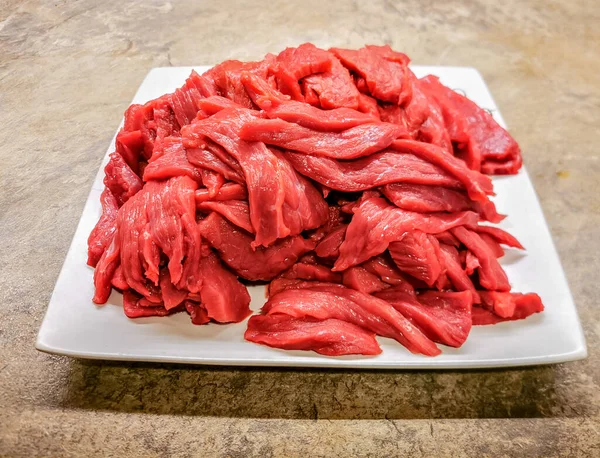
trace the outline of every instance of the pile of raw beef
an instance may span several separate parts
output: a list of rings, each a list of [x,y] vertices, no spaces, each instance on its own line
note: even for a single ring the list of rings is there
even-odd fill
[[[123,292],[124,312],[130,318],[167,315],[186,310],[194,324],[240,322],[252,314],[246,284],[268,282],[268,299],[260,314],[250,317],[245,339],[276,348],[310,350],[326,355],[381,353],[375,335],[395,339],[413,353],[439,355],[437,343],[459,348],[466,340],[472,326],[521,319],[544,309],[539,295],[510,292],[511,286],[498,260],[504,253],[503,246],[523,248],[513,236],[488,224],[502,220],[489,197],[494,194],[489,174],[514,174],[521,168],[521,155],[517,143],[487,112],[430,76],[418,79],[407,66],[410,59],[386,46],[367,46],[359,50],[337,49],[323,50],[306,43],[255,62],[226,61],[201,75],[193,72],[180,89],[142,105],[130,105],[105,172],[101,217],[89,238],[89,265],[94,267],[95,303],[106,303],[113,287]]]

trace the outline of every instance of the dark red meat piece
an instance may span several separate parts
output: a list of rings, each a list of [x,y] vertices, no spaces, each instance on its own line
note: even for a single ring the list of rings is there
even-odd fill
[[[400,239],[389,244],[389,251],[392,258],[397,267],[402,271],[416,278],[425,282],[429,287],[433,286],[438,278],[443,272],[443,262],[439,259],[441,258],[439,243],[435,237],[417,230],[405,233]]]
[[[105,174],[104,181],[105,186],[108,188],[116,200],[120,208],[127,200],[138,192],[143,186],[142,180],[133,171],[120,155],[115,152],[110,155],[110,159],[104,170]]]
[[[295,319],[285,315],[257,315],[250,318],[244,337],[248,341],[272,347],[290,350],[311,350],[317,353],[329,356],[337,356],[357,354],[368,355],[375,355],[380,354],[381,350],[375,338],[375,334],[350,323],[334,319],[330,319],[321,321],[305,319]]]
[[[156,143],[155,153],[153,154],[144,170],[143,176],[144,181],[157,180],[157,181],[179,176],[187,176],[199,183],[202,182],[201,170],[190,163],[182,142],[182,139],[178,137],[169,137]]]
[[[88,255],[87,264],[94,268],[107,247],[113,239],[116,228],[116,222],[118,207],[117,201],[109,189],[105,188],[100,197],[102,212],[98,221],[88,238]]]
[[[328,110],[344,107],[356,110],[359,106],[359,99],[360,95],[348,70],[341,64],[337,58],[331,56],[331,69],[327,71],[310,75],[304,78],[302,84],[306,102],[310,103],[310,94],[314,94],[321,108]]]
[[[390,242],[397,240],[407,231],[417,230],[433,234],[450,229],[454,227],[466,225],[472,227],[477,224],[478,218],[474,212],[462,212],[451,214],[438,213],[428,214],[422,214],[403,210],[391,205],[383,198],[368,198],[363,201],[355,212],[346,232],[346,236],[340,248],[340,255],[335,264],[334,271],[340,271],[360,263],[386,250]]]

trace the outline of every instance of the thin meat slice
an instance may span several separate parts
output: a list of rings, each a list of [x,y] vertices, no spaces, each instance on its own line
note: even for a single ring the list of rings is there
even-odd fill
[[[442,168],[460,180],[472,200],[483,203],[489,202],[488,195],[493,193],[493,186],[490,178],[476,170],[472,170],[467,167],[464,162],[459,159],[445,153],[443,149],[437,146],[412,140],[401,140],[393,141],[392,148],[398,151],[413,154]]]
[[[245,182],[243,175],[243,172],[235,170],[222,160],[210,150],[207,148],[188,148],[186,151],[187,159],[192,165],[205,170],[210,170],[220,174],[228,180],[241,184]]]
[[[480,236],[487,244],[497,258],[504,256],[504,250],[501,246],[499,242],[493,237],[486,233],[484,233],[478,232]]]
[[[510,286],[506,274],[498,262],[495,255],[486,243],[476,232],[462,227],[454,227],[451,232],[455,236],[476,256],[481,266],[478,270],[480,284],[486,289],[493,291],[510,291]]]
[[[272,119],[281,119],[310,129],[327,132],[336,131],[342,131],[359,125],[379,121],[376,117],[348,108],[335,108],[327,110],[320,109],[305,103],[292,100],[270,87],[268,82],[248,73],[243,78],[244,85],[256,105],[266,112],[267,116]]]
[[[524,319],[535,313],[539,313],[544,310],[544,306],[539,296],[534,293],[520,294],[522,293],[501,293],[504,294],[510,294],[511,298],[514,303],[514,311],[510,317],[502,317],[489,308],[477,307],[473,307],[472,314],[472,319],[473,325],[484,325],[495,324],[500,322]]]
[[[389,288],[390,285],[382,281],[379,276],[372,273],[363,267],[359,266],[355,266],[348,269],[343,272],[343,279],[342,283],[347,287],[363,293],[369,294]]]
[[[475,270],[481,267],[481,265],[478,259],[472,252],[467,250],[468,251],[462,252],[465,253],[465,262],[464,260],[465,267],[465,271],[470,277],[475,271]]]
[[[297,235],[306,230],[314,229],[322,225],[327,221],[329,214],[329,208],[320,191],[316,189],[310,181],[296,172],[284,154],[275,150],[273,152],[279,162],[279,168],[282,179],[284,195],[284,202],[282,207],[283,219],[284,223],[287,227],[291,236]]]
[[[376,355],[382,352],[375,338],[375,334],[352,324],[340,320],[330,319],[321,321],[305,319],[295,319],[285,315],[256,315],[250,318],[244,337],[248,341],[276,348],[288,350],[304,350],[311,351],[328,356],[336,356],[360,354],[365,355]]]
[[[191,318],[191,322],[195,325],[202,325],[206,324],[211,321],[205,308],[200,304],[190,300],[184,302],[185,309]]]
[[[111,193],[114,197],[119,207],[123,205],[126,201],[138,192],[142,188],[143,184],[140,178],[130,167],[119,153],[115,152],[110,155],[110,158],[104,170],[105,176],[103,181],[105,186],[109,189]]]
[[[356,88],[352,77],[347,69],[332,54],[331,59],[331,68],[329,71],[313,74],[306,77],[301,81],[306,103],[310,103],[310,94],[314,94],[316,102],[324,109],[328,110],[343,107],[354,109],[358,109],[360,93]]]
[[[201,170],[190,163],[183,145],[182,139],[177,137],[169,137],[156,144],[158,145],[144,170],[143,177],[145,181],[155,180],[158,181],[180,176],[187,176],[199,183],[202,182]]]
[[[389,243],[397,240],[406,232],[416,230],[432,234],[438,233],[459,226],[466,225],[472,227],[477,224],[478,216],[472,212],[460,212],[452,214],[439,213],[427,214],[409,212],[390,205],[384,198],[368,198],[363,200],[355,212],[346,232],[346,236],[340,248],[340,255],[335,264],[333,271],[342,271],[347,268],[365,261],[371,257],[380,254],[388,248]]]
[[[201,259],[199,266],[200,277],[204,279],[200,292],[201,303],[206,310],[208,317],[217,322],[222,323],[239,322],[245,319],[252,313],[249,307],[250,301],[250,296],[245,286],[240,283],[234,274],[224,268],[216,255],[212,253]]]
[[[318,244],[314,250],[318,257],[330,259],[337,258],[339,255],[339,249],[344,240],[347,227],[346,223],[339,226],[331,230]]]
[[[418,230],[405,233],[400,240],[389,243],[389,251],[392,258],[397,267],[402,271],[418,279],[423,281],[430,287],[434,285],[438,278],[443,272],[443,264],[439,261],[441,257],[439,243],[435,237]]]
[[[230,200],[228,201],[210,201],[199,203],[197,205],[197,209],[204,212],[209,213],[213,211],[225,217],[228,221],[250,233],[254,233],[254,230],[250,220],[249,207],[247,201],[239,200]]]
[[[453,142],[466,145],[460,152],[469,167],[475,170],[480,170],[484,173],[509,174],[517,173],[522,163],[520,150],[517,143],[508,132],[497,123],[489,113],[464,96],[441,84],[436,76],[429,75],[421,80],[420,85],[441,107],[447,128]]]
[[[211,170],[205,170],[207,169],[201,171],[202,184],[208,191],[210,196],[215,196],[219,191],[222,186],[226,183],[226,179],[220,174]]]
[[[406,133],[401,127],[390,123],[376,122],[358,125],[340,132],[321,132],[279,119],[257,119],[247,121],[240,130],[240,136],[243,140],[264,143],[286,149],[297,151],[305,154],[321,156],[337,159],[351,159],[366,156],[386,148],[396,139],[401,137]]]
[[[116,271],[120,264],[120,238],[117,229],[109,244],[102,254],[95,268],[93,277],[95,292],[92,301],[96,304],[103,304],[107,302],[112,290],[112,280]]]
[[[402,182],[429,185],[436,185],[454,188],[461,188],[462,184],[454,176],[437,166],[412,154],[399,153],[392,150],[385,150],[366,157],[349,161],[340,161],[329,158],[291,152],[286,152],[286,157],[298,172],[311,179],[334,190],[346,192],[357,192],[396,182]]]
[[[395,52],[387,45],[385,46],[367,46],[358,50],[334,48],[330,50],[342,63],[347,68],[363,77],[369,92],[375,97],[380,100],[401,105],[409,101],[412,96],[412,90],[407,69],[408,57]]]
[[[475,229],[478,233],[482,234],[486,234],[494,238],[500,244],[515,248],[524,250],[525,249],[517,239],[513,236],[500,228],[496,227],[483,225],[478,225]]]
[[[250,208],[250,217],[257,236],[252,246],[268,246],[279,238],[284,238],[290,234],[290,229],[285,225],[282,207],[285,200],[283,177],[279,160],[263,143],[242,141],[239,136],[240,129],[257,115],[250,110],[236,109],[225,109],[207,119],[196,121],[190,125],[184,127],[182,134],[191,143],[202,143],[202,138],[207,137],[222,147],[238,161],[244,172]]]
[[[449,232],[445,231],[435,235],[439,242],[454,247],[458,248],[460,246],[461,242],[453,235]]]
[[[457,248],[441,242],[440,247],[440,255],[446,271],[446,274],[456,291],[470,291],[475,294],[476,289],[473,283],[461,265],[459,254]]]
[[[159,277],[159,284],[163,303],[166,310],[170,310],[180,305],[188,296],[188,291],[179,289],[172,283],[168,269],[161,269]]]
[[[300,257],[314,248],[315,243],[300,236],[288,237],[277,241],[269,247],[262,247],[252,248],[252,235],[240,229],[219,215],[213,212],[206,218],[200,222],[200,228],[203,238],[218,252],[221,259],[241,277],[251,281],[262,280],[270,280],[293,265]]]
[[[167,316],[179,310],[175,309],[167,310],[162,303],[151,306],[144,306],[139,304],[144,298],[134,292],[128,290],[123,292],[123,306],[125,315],[129,318],[136,318],[158,316]]]
[[[275,75],[278,87],[282,93],[290,95],[295,100],[304,101],[299,82],[304,77],[317,73],[321,73],[330,71],[332,66],[332,55],[327,51],[320,49],[309,43],[305,43],[296,48],[287,48],[278,55],[276,59],[277,64],[275,71]]]
[[[470,292],[447,292],[427,291],[415,297],[392,290],[385,290],[376,294],[376,296],[390,303],[424,333],[428,337],[435,342],[453,347],[459,347],[463,345],[469,335],[472,325],[472,318],[471,314],[473,298]]]
[[[391,258],[387,254],[372,257],[372,258],[360,265],[369,272],[377,276],[385,283],[398,290],[404,291],[409,294],[415,294],[414,288],[404,275],[396,266]]]
[[[306,256],[295,264],[288,270],[281,274],[281,278],[292,279],[298,279],[312,281],[312,280],[325,282],[342,283],[342,276],[340,273],[332,272],[330,267],[320,264],[314,260],[314,262],[309,262],[305,260]]]
[[[247,198],[247,193],[246,189],[243,185],[232,183],[225,183],[219,190],[215,196],[211,196],[208,189],[198,189],[195,193],[195,198],[197,204],[210,200],[215,201],[242,200]]]
[[[406,210],[423,213],[438,212],[459,212],[473,209],[472,202],[464,192],[439,186],[433,186],[405,183],[393,183],[383,186],[381,189],[382,193],[393,203],[398,207]]]
[[[105,188],[100,197],[102,212],[100,217],[93,229],[88,238],[88,255],[87,264],[92,267],[96,267],[99,260],[107,247],[113,239],[116,228],[116,221],[118,209],[118,202],[110,190],[111,189]]]
[[[321,320],[330,319],[339,319],[362,327],[382,336],[393,338],[403,345],[411,352],[434,356],[441,353],[435,344],[424,335],[388,303],[369,295],[335,284],[305,282],[299,285],[300,289],[289,289],[271,297],[261,310],[268,315],[283,314],[298,318],[304,318],[308,317]]]

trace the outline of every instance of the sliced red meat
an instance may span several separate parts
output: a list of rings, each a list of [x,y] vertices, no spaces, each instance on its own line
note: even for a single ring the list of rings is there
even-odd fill
[[[207,313],[208,317],[215,321],[220,323],[239,322],[245,319],[252,313],[249,307],[250,301],[250,296],[245,286],[238,281],[236,276],[222,266],[217,256],[213,252],[207,256],[201,259],[199,266],[200,277],[204,279],[200,292],[201,302]]]
[[[471,227],[476,226],[478,219],[477,214],[470,212],[460,212],[452,214],[439,213],[427,214],[409,212],[390,205],[384,198],[369,198],[362,201],[360,205],[356,210],[348,227],[344,241],[340,248],[340,255],[335,264],[333,271],[342,271],[349,267],[360,263],[386,250],[390,242],[396,241],[407,231],[419,230],[423,232],[433,234],[447,230],[457,226],[467,225]]]
[[[118,205],[117,201],[109,189],[105,188],[100,197],[102,212],[100,217],[94,228],[88,238],[88,255],[87,264],[92,267],[96,267],[97,263],[107,247],[113,239],[116,228],[116,221],[118,209]]]
[[[343,284],[349,288],[368,294],[386,289],[390,286],[390,285],[382,281],[379,276],[372,273],[360,266],[356,266],[348,269],[343,272]]]
[[[193,97],[197,100],[205,97],[209,97],[217,95],[217,89],[211,81],[203,76],[200,75],[193,69],[190,75],[182,88],[186,90],[191,93],[196,93],[199,94]]]
[[[337,258],[339,255],[339,249],[345,237],[347,225],[343,224],[335,228],[321,240],[315,249],[315,253],[322,258]]]
[[[511,247],[521,249],[525,249],[517,239],[513,236],[507,232],[497,227],[480,225],[475,228],[478,233],[482,234],[486,234],[496,239],[498,243]]]
[[[215,114],[224,109],[231,108],[244,108],[244,106],[224,97],[215,95],[198,101],[198,112],[196,116],[197,119],[203,119],[211,116]],[[250,73],[244,72],[240,75],[240,80],[242,80],[244,75]],[[258,78],[262,80],[262,78],[258,77]]]
[[[463,268],[460,261],[458,250],[453,246],[448,245],[444,243],[440,243],[440,250],[441,258],[445,268],[447,276],[454,287],[458,291],[470,291],[475,294],[476,289],[473,283]]]
[[[220,174],[229,180],[242,184],[245,182],[242,171],[238,171],[233,169],[210,150],[203,148],[188,148],[186,152],[189,163],[202,169],[209,170]]]
[[[458,180],[447,172],[425,160],[421,159],[414,155],[395,152],[391,150],[386,150],[366,157],[350,161],[338,161],[330,158],[314,156],[287,151],[286,156],[296,170],[303,175],[334,190],[348,192],[356,192],[395,182],[402,182],[458,188],[462,186]]]
[[[332,55],[326,51],[318,48],[308,42],[296,48],[287,48],[278,55],[276,60],[277,64],[275,74],[279,90],[285,94],[291,95],[294,100],[303,101],[303,97],[299,83],[299,80],[315,73],[321,73],[330,71],[332,67]]]
[[[430,287],[434,285],[436,281],[443,271],[443,264],[440,259],[441,258],[439,243],[435,237],[418,230],[407,232],[397,241],[390,243],[388,248],[393,261],[400,270],[418,279],[423,281]]]
[[[209,193],[210,197],[217,195],[222,186],[226,183],[225,178],[220,174],[211,170],[205,169],[201,171],[202,183]]]
[[[473,307],[472,314],[472,319],[473,325],[485,325],[494,324],[505,321],[510,321],[524,319],[533,314],[542,312],[544,310],[544,306],[539,296],[534,293],[520,294],[522,293],[502,293],[505,294],[511,294],[515,306],[514,313],[509,317],[500,317],[490,309],[479,307]]]
[[[210,200],[215,201],[240,200],[247,198],[246,188],[240,184],[226,183],[221,187],[216,195],[210,197],[208,189],[198,189],[195,193],[195,197],[197,204]]]
[[[106,303],[110,295],[112,288],[112,280],[116,271],[120,263],[120,238],[117,230],[109,244],[102,254],[95,268],[93,276],[95,291],[92,301],[96,304],[102,304]]]
[[[302,84],[305,96],[305,101],[309,103],[310,94],[315,94],[321,108],[328,110],[343,107],[354,109],[359,108],[359,99],[360,95],[348,70],[332,54],[331,59],[331,69],[325,72],[313,74],[304,78]]]
[[[375,334],[352,324],[343,321],[332,319],[320,321],[305,319],[294,319],[284,315],[257,315],[250,318],[244,338],[249,341],[267,346],[289,350],[311,350],[327,356],[339,356],[352,354],[373,355],[381,354],[381,350],[375,338]]]
[[[270,280],[293,265],[301,256],[314,248],[314,243],[299,236],[285,238],[277,241],[271,246],[267,248],[263,247],[252,248],[252,235],[238,228],[216,213],[213,213],[199,223],[202,235],[212,247],[218,251],[222,260],[241,277],[251,281],[262,280]]]
[[[504,250],[495,238],[486,233],[477,232],[480,236],[487,244],[497,258],[504,256]]]
[[[337,319],[354,324],[382,336],[393,338],[402,344],[411,352],[434,356],[441,353],[435,344],[424,335],[388,303],[375,297],[334,284],[307,282],[299,285],[302,289],[289,289],[270,297],[268,302],[263,306],[263,312],[269,315],[278,314],[283,314],[298,318],[312,318],[321,320],[332,319]]]
[[[481,267],[477,269],[480,283],[484,288],[493,291],[510,291],[510,286],[506,274],[498,262],[495,255],[489,247],[476,232],[462,227],[456,227],[452,229],[452,234],[460,240],[475,256],[478,260]]]
[[[428,291],[415,297],[391,290],[384,290],[375,296],[387,301],[406,317],[428,337],[435,342],[454,347],[461,347],[469,335],[472,324],[471,312],[472,308],[472,296],[470,292],[444,292]]]
[[[267,81],[248,74],[243,77],[244,84],[254,103],[264,110],[269,118],[282,120],[300,125],[307,128],[326,132],[335,131],[340,131],[363,124],[379,121],[376,117],[348,108],[336,108],[328,110],[320,109],[305,103],[292,100],[270,87]]]
[[[185,301],[184,304],[186,310],[190,316],[192,323],[196,325],[201,325],[206,324],[211,320],[206,310],[202,305],[192,301]]]
[[[340,273],[332,272],[330,267],[316,263],[299,262],[295,264],[281,275],[282,278],[290,279],[313,280],[325,282],[342,283],[342,276]]]
[[[250,209],[250,217],[257,236],[252,246],[268,246],[279,238],[283,238],[290,234],[290,230],[284,223],[282,208],[285,200],[285,194],[280,163],[277,158],[264,144],[256,142],[247,142],[240,140],[239,135],[240,128],[256,116],[252,111],[240,109],[225,109],[209,118],[195,122],[188,126],[184,127],[182,134],[190,143],[202,143],[202,137],[207,137],[221,146],[239,162],[244,172],[248,194]]]
[[[122,273],[122,270],[120,264],[116,269],[112,278],[111,283],[112,287],[113,287],[121,291],[123,291],[129,289],[129,287]]]
[[[296,172],[284,154],[274,149],[273,153],[276,157],[279,163],[279,167],[285,197],[282,209],[284,223],[289,230],[289,235],[297,235],[306,230],[317,228],[327,221],[329,214],[328,206],[320,191],[315,188],[310,181]]]
[[[476,269],[480,268],[481,266],[478,259],[472,252],[467,250],[467,251],[463,252],[465,253],[465,270],[466,274],[470,276],[474,273]]]
[[[412,96],[412,90],[407,69],[408,58],[403,58],[386,45],[381,47],[369,46],[356,50],[335,48],[329,49],[342,63],[347,68],[363,77],[370,93],[375,97],[380,100],[401,105],[409,101]]]
[[[199,183],[202,181],[201,171],[189,162],[188,157],[182,143],[182,139],[178,137],[168,137],[158,143],[160,150],[154,153],[144,170],[143,177],[145,181],[155,180],[159,181],[178,176],[187,176]]]
[[[405,133],[401,127],[390,123],[376,122],[356,126],[340,132],[321,132],[279,119],[256,119],[247,121],[240,130],[240,137],[245,141],[263,142],[267,144],[307,154],[327,157],[335,159],[351,159],[370,155],[387,147],[396,139],[402,137]]]
[[[436,76],[429,75],[421,80],[420,86],[441,106],[446,125],[453,142],[465,145],[462,155],[470,169],[480,170],[484,173],[507,174],[517,173],[522,164],[520,149],[517,143],[508,132],[497,123],[489,113],[464,96],[441,84]]]
[[[168,269],[162,269],[159,278],[159,284],[164,307],[166,310],[170,310],[180,305],[188,296],[188,291],[178,289],[172,282]]]
[[[274,67],[274,62],[272,56],[267,55],[263,61],[257,62],[242,62],[235,60],[229,60],[213,67],[202,75],[205,78],[213,83],[216,89],[217,94],[226,98],[246,108],[255,108],[241,81],[242,74],[249,72],[266,79],[269,72]]]
[[[239,200],[230,200],[228,201],[210,201],[199,203],[197,205],[198,210],[208,213],[214,211],[226,218],[228,221],[250,233],[254,232],[250,219],[249,209],[247,201]]]
[[[138,192],[143,186],[142,180],[133,171],[121,156],[121,155],[115,152],[110,155],[110,159],[104,169],[105,175],[104,180],[104,184],[110,191],[116,200],[120,208],[126,201]]]
[[[442,243],[458,248],[461,244],[460,241],[449,232],[445,231],[446,232],[442,232],[435,235],[439,242]]]
[[[143,298],[137,294],[129,290],[123,292],[123,306],[125,315],[129,318],[134,318],[158,316],[166,316],[178,310],[174,309],[168,310],[161,304],[157,304],[152,306],[145,306],[139,305]]]
[[[414,288],[411,283],[408,282],[406,278],[395,265],[390,257],[386,254],[372,257],[372,258],[360,265],[369,272],[379,277],[383,282],[392,286],[392,287],[410,294],[415,294]]]
[[[447,154],[438,146],[411,140],[395,140],[392,145],[393,149],[401,152],[413,154],[442,168],[455,177],[460,180],[472,200],[483,203],[489,202],[488,194],[492,194],[493,190],[491,179],[475,170],[469,170],[463,161]]]

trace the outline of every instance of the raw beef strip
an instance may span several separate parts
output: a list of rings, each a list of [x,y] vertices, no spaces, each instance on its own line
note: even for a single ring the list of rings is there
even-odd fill
[[[209,149],[201,148],[188,148],[186,152],[189,163],[202,169],[211,170],[222,175],[227,179],[242,184],[246,182],[243,176],[243,172],[235,170],[224,162]]]
[[[406,183],[394,183],[383,186],[381,190],[386,197],[398,207],[410,211],[423,213],[438,212],[456,212],[469,210],[473,209],[472,202],[464,192],[439,186],[431,186]]]
[[[406,278],[395,265],[389,255],[383,255],[375,256],[360,265],[369,272],[379,277],[384,283],[388,284],[397,289],[410,294],[415,294],[414,288],[411,283],[408,282]]]
[[[279,168],[285,196],[282,209],[284,224],[288,227],[290,236],[297,235],[306,230],[317,228],[327,221],[329,214],[329,208],[320,191],[315,188],[310,181],[296,172],[284,154],[274,149],[273,152],[279,162]]]
[[[314,107],[305,103],[292,100],[270,87],[266,81],[252,75],[244,75],[242,80],[254,103],[264,110],[269,118],[282,120],[300,125],[307,128],[326,132],[343,130],[367,123],[377,122],[378,118],[349,108],[336,108],[329,110],[325,110]]]
[[[276,60],[277,64],[275,74],[279,90],[285,94],[291,95],[293,99],[299,101],[304,101],[299,82],[304,77],[317,73],[327,72],[331,70],[333,57],[330,53],[324,50],[320,49],[309,43],[305,43],[297,48],[287,48],[278,55]]]
[[[344,239],[347,227],[346,223],[335,228],[322,239],[316,247],[315,252],[319,257],[324,258],[337,258],[339,255],[339,249]]]
[[[382,281],[379,276],[372,273],[360,266],[355,266],[348,269],[343,272],[343,279],[342,283],[349,288],[368,294],[386,289],[390,286],[390,285]]]
[[[129,287],[122,273],[122,270],[120,264],[115,271],[112,279],[111,282],[112,287],[113,287],[121,291],[125,291],[125,290],[129,289]]]
[[[123,303],[125,315],[129,318],[134,318],[158,316],[166,316],[179,310],[175,309],[167,310],[161,303],[153,306],[144,306],[140,305],[140,301],[144,299],[137,294],[129,290],[123,292]]]
[[[443,243],[457,248],[460,247],[461,242],[453,235],[449,232],[446,231],[436,234],[436,237],[440,243]]]
[[[467,250],[468,251],[462,252],[465,253],[465,259],[464,263],[465,267],[465,272],[470,276],[474,273],[476,269],[480,268],[481,266],[478,259],[472,252]]]
[[[517,173],[522,163],[521,153],[518,145],[509,133],[497,123],[489,113],[462,95],[442,85],[437,77],[430,75],[421,80],[420,86],[439,103],[442,109],[447,128],[453,141],[465,145],[464,158],[470,168],[490,174],[512,174]]]
[[[159,277],[159,284],[161,292],[162,301],[166,309],[170,310],[180,305],[188,297],[188,291],[179,289],[173,285],[168,269],[161,269]]]
[[[520,242],[513,236],[507,232],[497,227],[488,226],[482,225],[478,225],[475,229],[478,233],[482,234],[486,234],[494,238],[499,243],[511,247],[520,249],[524,249]]]
[[[263,143],[242,141],[239,137],[240,128],[256,116],[252,111],[240,109],[225,109],[207,119],[196,121],[183,129],[182,134],[190,142],[202,143],[202,137],[207,137],[221,146],[239,162],[244,172],[249,199],[251,222],[257,234],[253,246],[268,246],[279,238],[283,238],[290,234],[290,229],[285,225],[282,208],[285,201],[285,193],[280,162],[277,158]]]
[[[203,74],[202,76],[213,83],[216,88],[218,94],[246,108],[254,108],[252,101],[248,95],[241,81],[241,75],[247,72],[250,72],[266,79],[269,72],[274,65],[274,61],[273,56],[267,55],[263,61],[257,62],[242,62],[235,60],[229,60],[213,67]]]
[[[368,114],[373,117],[381,120],[378,107],[377,100],[365,94],[359,93],[359,100],[358,111]]]
[[[201,303],[206,310],[208,317],[219,323],[239,322],[246,318],[252,313],[249,307],[250,301],[250,296],[245,286],[241,284],[233,274],[222,266],[217,256],[213,252],[207,256],[201,259],[199,267],[199,275],[203,280],[200,292]]]
[[[354,109],[358,108],[360,95],[348,70],[332,54],[331,65],[331,69],[325,72],[313,74],[304,78],[302,84],[305,96],[305,101],[309,103],[307,93],[314,93],[321,108],[328,110],[343,107]]]
[[[495,255],[489,247],[476,232],[467,229],[463,227],[454,227],[451,232],[456,237],[476,256],[481,266],[478,270],[480,284],[486,289],[493,291],[510,291],[510,286],[506,274],[498,262]]]
[[[295,264],[281,275],[281,278],[308,280],[313,280],[325,282],[342,283],[342,276],[340,273],[332,272],[330,267],[314,262],[308,262],[303,259]]]
[[[502,293],[505,294],[511,294],[515,308],[512,316],[503,318],[499,316],[491,310],[480,307],[473,307],[472,314],[472,319],[473,325],[485,325],[494,324],[505,321],[510,321],[524,319],[533,314],[544,311],[544,307],[540,297],[534,293],[520,294],[522,293]]]
[[[156,144],[156,149],[160,148],[160,152],[156,152],[150,159],[147,166],[145,167],[143,175],[144,181],[156,180],[158,181],[179,176],[187,176],[199,183],[202,181],[200,170],[189,162],[188,157],[182,143],[182,139],[178,137],[169,137]]]
[[[239,200],[230,200],[228,201],[210,201],[199,203],[197,205],[198,210],[208,213],[214,211],[221,215],[236,226],[240,227],[250,233],[255,232],[250,221],[249,209],[247,201]]]
[[[112,279],[120,263],[120,238],[117,230],[106,248],[102,254],[95,268],[93,276],[95,291],[92,301],[96,304],[102,304],[106,303],[110,295],[112,288]]]
[[[142,180],[133,171],[120,155],[115,152],[110,155],[109,161],[105,167],[104,185],[108,188],[116,200],[120,208],[126,201],[138,192],[143,186]]]
[[[492,251],[497,259],[505,255],[504,250],[495,238],[486,233],[478,232],[480,236],[486,243]]]
[[[97,263],[107,247],[113,239],[116,228],[116,221],[118,209],[118,205],[117,201],[109,189],[105,188],[100,197],[102,209],[102,213],[97,223],[88,238],[88,255],[87,264],[92,267],[96,267]]]
[[[381,350],[375,338],[375,334],[352,324],[340,320],[332,319],[321,321],[305,319],[294,319],[285,315],[255,315],[250,318],[244,337],[248,341],[272,347],[290,350],[311,350],[327,356],[337,356],[353,354],[372,355],[380,354]]]
[[[252,248],[252,235],[238,228],[216,213],[212,213],[199,223],[202,235],[212,247],[218,251],[222,260],[240,276],[248,280],[270,280],[293,265],[301,256],[314,248],[314,243],[299,236],[285,238],[277,241],[271,246],[267,248],[263,247]]]
[[[216,201],[239,200],[246,199],[247,195],[246,188],[240,184],[226,183],[219,190],[215,196],[210,196],[208,189],[198,189],[195,193],[196,204],[210,200]]]
[[[204,119],[211,116],[224,109],[231,108],[244,108],[244,106],[236,103],[231,100],[221,96],[213,96],[206,98],[199,101],[198,104],[199,111],[196,115],[196,119]],[[250,74],[244,71],[241,75],[240,80],[241,80],[244,74]]]
[[[448,245],[444,243],[440,243],[440,252],[442,261],[446,270],[446,274],[454,287],[458,291],[470,291],[475,293],[476,289],[473,283],[462,267],[459,256],[458,250],[453,246]]]
[[[336,284],[313,282],[306,282],[298,285],[302,289],[289,289],[273,296],[269,300],[262,308],[263,312],[269,315],[276,314],[285,314],[295,318],[338,319],[360,326],[382,336],[393,338],[402,344],[411,352],[434,356],[441,353],[435,344],[424,335],[388,303],[369,295]]]
[[[367,157],[350,161],[338,161],[330,158],[314,156],[287,151],[286,156],[296,170],[303,175],[334,190],[346,192],[356,192],[395,182],[402,182],[458,188],[462,187],[461,183],[454,177],[445,171],[425,160],[419,158],[412,154],[399,153],[392,150],[386,150]]]
[[[397,240],[407,231],[417,230],[433,234],[447,230],[457,226],[467,225],[471,227],[477,225],[478,215],[472,212],[460,212],[452,214],[439,213],[427,214],[409,212],[390,205],[384,198],[369,198],[362,201],[360,205],[356,210],[346,232],[346,237],[340,248],[340,255],[334,266],[334,271],[342,271],[349,267],[360,263],[386,250],[390,242]]]
[[[185,301],[184,304],[186,310],[190,316],[192,323],[196,325],[201,325],[206,324],[211,320],[206,310],[202,305],[192,301]]]
[[[392,143],[392,148],[398,151],[406,153],[411,153],[440,167],[460,180],[472,200],[483,203],[489,202],[488,195],[493,193],[493,186],[491,180],[488,176],[482,174],[476,170],[469,170],[463,161],[447,154],[438,146],[411,140],[397,140]]]
[[[240,137],[245,141],[263,142],[267,144],[307,154],[327,157],[335,159],[352,159],[370,155],[387,147],[396,139],[402,137],[406,132],[400,127],[390,123],[377,122],[359,125],[340,132],[321,132],[279,119],[256,119],[247,121],[240,130]]]
[[[471,312],[472,308],[472,296],[470,292],[447,292],[427,291],[415,297],[392,290],[385,290],[376,294],[377,297],[387,301],[406,317],[428,337],[435,342],[454,347],[461,347],[469,335],[472,324]]]
[[[210,196],[212,197],[217,195],[221,187],[226,183],[226,179],[220,174],[211,170],[205,169],[201,171],[202,183],[208,191]]]
[[[387,45],[382,47],[370,46],[356,50],[335,48],[329,49],[342,63],[347,68],[363,77],[370,93],[376,98],[382,101],[401,105],[409,101],[412,96],[412,90],[407,69],[408,57],[395,52]]]
[[[439,243],[435,237],[420,231],[411,231],[405,233],[400,239],[389,244],[389,251],[392,258],[397,267],[402,271],[412,276],[425,282],[429,287],[433,286],[437,279],[443,272],[443,263],[439,262],[441,257]]]

